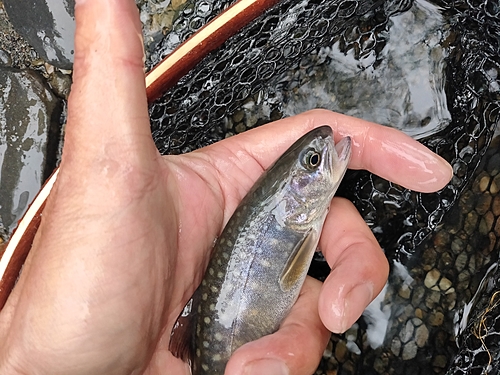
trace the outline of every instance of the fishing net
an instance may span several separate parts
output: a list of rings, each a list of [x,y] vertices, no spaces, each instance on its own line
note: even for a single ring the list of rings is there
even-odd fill
[[[158,149],[164,154],[184,153],[285,116],[294,92],[312,79],[331,58],[324,49],[334,49],[342,54],[350,54],[365,69],[376,70],[385,58],[384,51],[392,28],[391,17],[407,11],[414,5],[413,1],[386,1],[364,0],[356,1],[284,0],[261,16],[207,57],[150,107],[152,133]],[[439,42],[446,51],[445,66],[445,83],[446,103],[452,119],[440,130],[419,140],[451,163],[455,174],[452,181],[438,193],[426,194],[410,191],[364,171],[349,171],[338,192],[352,201],[375,234],[391,263],[412,266],[412,257],[422,249],[425,242],[436,230],[447,213],[453,209],[470,182],[490,143],[500,116],[500,8],[497,0],[436,0],[431,2],[447,20],[449,26]],[[387,373],[389,367],[395,373],[444,372],[453,350],[442,349],[444,360],[438,361],[429,351],[449,347],[450,327],[445,339],[440,340],[440,332],[430,332],[426,340],[432,340],[432,347],[417,347],[417,358],[423,366],[404,364],[404,354],[400,355],[401,364],[386,365],[395,355],[383,355],[341,367],[340,373]],[[223,1],[202,1],[194,3],[188,2],[168,33],[151,55],[147,64],[151,67],[231,3]],[[319,255],[310,272],[320,279],[326,277],[330,269]],[[342,345],[363,348],[365,337],[362,328]],[[470,298],[477,283],[469,283],[465,292],[458,297]],[[425,291],[413,294],[425,302],[429,294]],[[331,348],[332,352],[341,351],[338,339]],[[423,331],[415,319],[413,332]],[[377,360],[386,363],[377,367],[372,364]],[[334,370],[325,365],[323,373]],[[428,119],[422,118],[423,127]],[[464,369],[467,362],[460,362]]]

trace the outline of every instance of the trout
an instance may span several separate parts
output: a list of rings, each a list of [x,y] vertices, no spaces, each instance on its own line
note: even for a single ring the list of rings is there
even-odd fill
[[[322,229],[332,198],[345,173],[351,152],[351,140],[346,136],[335,146],[331,127],[322,126],[307,133],[298,140],[270,167],[264,172],[238,206],[215,244],[212,256],[202,282],[185,308],[173,329],[169,347],[174,355],[190,363],[193,375],[223,375],[227,363],[232,353],[244,344],[276,331],[297,299],[318,243]]]

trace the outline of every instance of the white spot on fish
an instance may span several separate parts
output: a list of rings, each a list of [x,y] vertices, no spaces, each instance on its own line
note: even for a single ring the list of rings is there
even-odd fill
[[[204,371],[208,371],[209,367],[207,364],[202,364],[202,367]]]
[[[217,362],[221,360],[221,356],[220,354],[216,354],[214,355],[213,355],[212,359]]]
[[[204,320],[205,324],[210,324],[211,321],[209,317],[205,317]]]
[[[222,272],[218,272],[217,275],[218,278],[221,279],[224,277],[224,273]]]
[[[209,342],[207,341],[203,341],[203,346],[204,348],[208,348],[209,346]]]
[[[215,311],[215,304],[210,304],[209,308],[211,311]]]
[[[200,349],[196,349],[196,356],[199,357],[201,356],[201,352]]]
[[[208,294],[207,293],[203,293],[202,296],[202,300],[206,301],[208,298]]]
[[[222,337],[223,338],[221,334],[222,333],[216,332],[214,336],[217,341],[222,341]]]
[[[213,268],[209,268],[209,274],[212,275],[214,274],[214,269]]]

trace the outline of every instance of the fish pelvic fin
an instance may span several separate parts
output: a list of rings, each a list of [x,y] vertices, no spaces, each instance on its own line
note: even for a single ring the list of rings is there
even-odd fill
[[[181,359],[191,365],[195,354],[195,337],[197,318],[197,308],[200,302],[200,294],[198,289],[190,300],[189,300],[175,323],[170,336],[169,351],[176,357]]]
[[[307,272],[312,258],[312,254],[315,250],[317,245],[316,232],[310,228],[304,235],[301,241],[298,242],[292,252],[287,262],[279,279],[280,286],[283,292],[286,292],[292,289],[297,283],[302,282],[304,276]]]

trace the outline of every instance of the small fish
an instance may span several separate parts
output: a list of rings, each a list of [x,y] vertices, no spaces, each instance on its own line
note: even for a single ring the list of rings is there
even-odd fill
[[[180,316],[173,330],[170,343],[172,353],[190,363],[193,375],[223,375],[227,362],[234,351],[246,343],[275,332],[292,307],[298,297],[319,239],[330,203],[340,182],[346,171],[351,152],[351,141],[349,137],[344,138],[335,147],[331,127],[322,126],[307,133],[294,143],[259,179],[241,202],[216,242],[212,256],[202,282]]]

